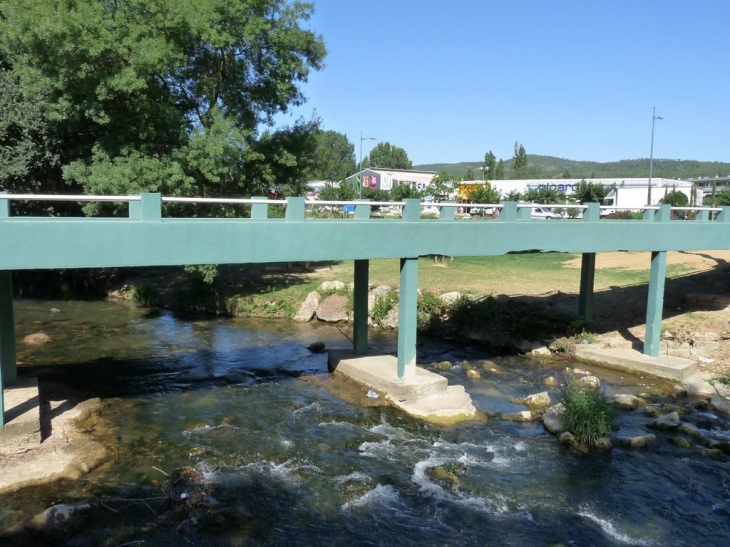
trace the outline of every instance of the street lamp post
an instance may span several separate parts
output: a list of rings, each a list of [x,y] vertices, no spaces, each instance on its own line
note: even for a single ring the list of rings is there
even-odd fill
[[[651,187],[652,179],[653,157],[653,149],[654,131],[655,119],[663,120],[663,116],[656,116],[655,111],[655,107],[653,107],[652,128],[651,144],[650,155],[649,176],[648,185],[648,194],[647,205],[651,205]]]
[[[359,168],[360,174],[359,191],[358,193],[361,200],[362,198],[362,144],[363,140],[375,140],[375,137],[363,137],[361,131],[360,146],[360,157]]]

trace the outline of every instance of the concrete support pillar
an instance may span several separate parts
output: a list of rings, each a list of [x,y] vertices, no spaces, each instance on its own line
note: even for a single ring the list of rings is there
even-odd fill
[[[356,355],[363,355],[367,352],[368,346],[368,295],[369,273],[369,260],[354,260],[354,299],[353,312],[354,316],[353,337],[353,350]]]
[[[414,258],[401,258],[400,264],[399,324],[398,329],[398,350],[397,373],[399,379],[411,379],[415,377],[416,359],[417,315],[418,263],[418,257]]]
[[[0,427],[5,426],[4,413],[4,405],[3,388],[17,384],[16,350],[11,275],[11,271],[0,271]]]
[[[646,329],[644,348],[644,354],[650,356],[655,356],[659,355],[665,279],[667,259],[667,251],[652,252],[648,299],[647,306]]]
[[[578,313],[587,325],[591,323],[592,319],[594,285],[596,253],[582,253],[582,259]]]

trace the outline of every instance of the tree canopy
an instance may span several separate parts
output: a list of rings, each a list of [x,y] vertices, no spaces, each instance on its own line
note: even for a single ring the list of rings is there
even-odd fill
[[[315,161],[310,178],[317,180],[338,181],[342,180],[356,171],[356,162],[354,148],[354,144],[350,143],[346,135],[330,130],[317,130],[315,134]]]
[[[392,145],[388,142],[380,142],[372,149],[369,155],[363,161],[363,166],[380,168],[403,169],[412,169],[412,163],[408,156],[407,152],[402,148]]]
[[[28,127],[20,140],[0,124],[0,141],[13,143],[18,161],[25,143],[26,184],[33,179],[32,171],[50,169],[59,188],[79,183],[86,192],[122,193],[148,191],[206,196],[258,193],[275,179],[288,187],[293,181],[292,169],[301,173],[307,165],[300,165],[301,153],[313,155],[312,135],[319,121],[299,121],[284,130],[260,133],[260,128],[273,125],[274,116],[305,100],[300,88],[311,70],[321,69],[326,52],[322,38],[300,25],[312,15],[313,4],[283,0],[179,2],[175,0],[79,0],[63,2],[40,0],[0,0],[0,58],[4,66],[2,85],[17,85],[17,93],[2,100],[22,101],[24,125]],[[0,182],[5,188],[12,181],[3,170]]]

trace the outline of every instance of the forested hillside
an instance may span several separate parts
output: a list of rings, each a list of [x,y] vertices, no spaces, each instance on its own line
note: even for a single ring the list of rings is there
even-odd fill
[[[596,178],[647,177],[649,169],[649,159],[645,158],[604,163],[587,161],[577,161],[554,157],[528,154],[528,165],[539,170],[540,178],[562,178],[567,171],[571,178]],[[690,160],[653,159],[653,176],[660,178],[677,178],[681,179],[714,176],[730,176],[730,163],[714,162],[706,162]],[[477,178],[481,178],[482,161],[475,162],[463,162],[450,164],[440,163],[415,165],[414,169],[433,171],[437,172],[445,171],[464,178],[470,167]],[[505,160],[505,179],[512,178],[511,174],[513,159]]]

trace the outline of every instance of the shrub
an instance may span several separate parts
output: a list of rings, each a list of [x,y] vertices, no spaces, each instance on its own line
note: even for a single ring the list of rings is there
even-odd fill
[[[389,312],[397,305],[399,301],[397,291],[391,290],[387,293],[376,297],[371,313],[372,322],[382,327],[385,319]]]
[[[140,283],[138,284],[133,284],[129,294],[129,298],[133,305],[140,307],[151,308],[157,308],[160,304],[160,299],[156,291],[152,285],[145,283]]]
[[[611,430],[611,424],[614,417],[614,410],[600,390],[587,384],[572,380],[567,383],[562,392],[561,401],[565,408],[563,416],[563,429],[573,434],[577,441],[588,446],[595,446],[600,438],[608,436]]]
[[[714,384],[716,382],[728,387],[730,387],[730,370],[726,370],[726,371],[718,376],[713,377],[710,382]]]

